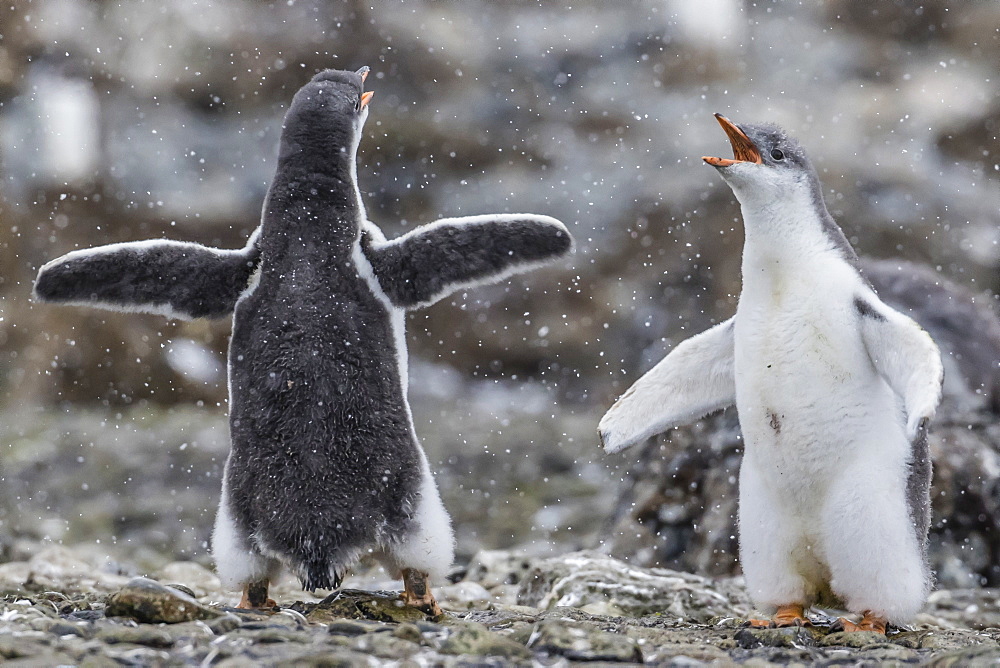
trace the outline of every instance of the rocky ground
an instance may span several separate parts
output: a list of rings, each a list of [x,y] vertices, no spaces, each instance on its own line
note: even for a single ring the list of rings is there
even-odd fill
[[[32,556],[0,566],[0,656],[12,665],[313,665],[317,666],[408,665],[563,665],[580,662],[692,665],[912,665],[959,666],[1000,664],[1000,591],[983,589],[935,592],[912,628],[892,630],[889,635],[830,633],[828,617],[816,616],[816,627],[760,630],[741,628],[750,608],[739,579],[711,579],[664,569],[644,569],[592,552],[578,552],[547,559],[531,559],[510,551],[481,552],[455,576],[456,582],[436,589],[446,614],[434,619],[398,603],[396,592],[372,590],[374,580],[355,577],[351,582],[366,585],[366,590],[346,588],[321,600],[302,593],[288,580],[274,589],[280,607],[256,613],[229,608],[236,596],[222,591],[214,574],[193,562],[172,562],[148,578],[134,578],[109,571],[89,549],[38,544]]]

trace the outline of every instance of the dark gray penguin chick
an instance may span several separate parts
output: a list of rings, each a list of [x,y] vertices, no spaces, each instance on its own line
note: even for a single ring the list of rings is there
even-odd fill
[[[242,250],[220,250],[189,243],[159,240],[119,244],[72,252],[42,267],[35,285],[36,299],[187,318],[217,317],[234,312],[229,358],[231,453],[227,461],[212,549],[223,583],[244,590],[240,608],[273,605],[266,591],[282,565],[289,567],[308,590],[337,588],[345,571],[361,554],[372,553],[405,582],[404,601],[436,615],[439,611],[427,581],[443,577],[453,560],[453,531],[415,432],[407,399],[407,355],[404,330],[405,310],[428,305],[457,290],[531,269],[568,253],[573,243],[565,227],[553,218],[529,214],[491,215],[439,220],[389,242],[366,216],[356,179],[356,156],[372,92],[362,92],[368,68],[355,72],[327,70],[318,74],[296,94],[284,120],[277,170],[265,201],[261,224]]]

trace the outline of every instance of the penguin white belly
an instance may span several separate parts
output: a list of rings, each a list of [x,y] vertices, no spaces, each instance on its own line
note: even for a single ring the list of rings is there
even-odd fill
[[[773,281],[743,289],[735,325],[736,402],[746,449],[740,475],[740,530],[741,558],[750,594],[758,605],[767,609],[793,602],[847,603],[851,609],[878,609],[891,618],[903,618],[922,602],[924,577],[919,545],[909,522],[905,491],[910,447],[905,434],[902,403],[876,371],[865,348],[856,320],[853,291],[845,289],[845,277],[834,270],[825,281],[786,283],[787,289],[776,289]],[[878,573],[901,572],[901,578],[882,577],[878,583],[859,573],[858,560],[880,562]],[[913,588],[907,581],[917,583],[916,590],[902,595],[898,610],[884,604],[900,597],[901,589]],[[870,603],[864,598],[875,592]]]

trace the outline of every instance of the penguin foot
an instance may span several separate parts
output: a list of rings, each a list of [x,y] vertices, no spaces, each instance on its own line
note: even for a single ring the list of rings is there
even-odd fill
[[[269,580],[265,579],[259,581],[248,583],[244,586],[243,593],[241,600],[236,607],[238,609],[262,609],[273,608],[277,606],[276,602],[267,596],[269,584]]]
[[[404,585],[404,590],[401,595],[401,599],[405,605],[416,608],[428,615],[434,617],[442,616],[444,613],[437,603],[430,591],[428,574],[414,569],[402,569]]]
[[[812,623],[805,615],[804,606],[793,603],[792,605],[779,606],[773,618],[774,625],[779,628],[796,626],[801,627],[811,627]]]
[[[775,614],[771,620],[756,619],[752,618],[747,620],[743,625],[744,627],[757,628],[780,628],[797,626],[800,627],[810,627],[814,624],[805,616],[804,607],[799,604],[791,604],[789,605],[778,606]]]
[[[857,624],[843,617],[838,618],[831,627],[831,632],[836,632],[840,631],[849,632],[870,631],[882,634],[886,634],[887,620],[874,614],[870,611],[864,611],[862,620]]]

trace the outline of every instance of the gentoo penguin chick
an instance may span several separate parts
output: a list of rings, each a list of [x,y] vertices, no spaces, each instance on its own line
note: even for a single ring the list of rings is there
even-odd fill
[[[404,583],[403,600],[431,614],[440,613],[427,581],[442,578],[453,560],[453,531],[414,428],[407,396],[407,352],[404,328],[406,310],[430,305],[454,291],[526,271],[570,252],[572,240],[564,225],[551,217],[525,214],[487,215],[438,220],[390,241],[367,219],[356,178],[356,157],[372,93],[362,91],[368,68],[355,72],[324,70],[297,92],[283,121],[277,169],[264,204],[261,223],[242,250],[223,250],[165,240],[125,243],[72,252],[41,267],[35,286],[36,299],[187,318],[234,315],[229,357],[231,452],[226,463],[212,550],[223,583],[244,593],[239,608],[273,606],[267,587],[285,564],[309,590],[338,588],[345,570],[362,554],[372,553]]]
[[[735,403],[746,446],[739,479],[739,533],[741,562],[750,596],[758,608],[773,614],[773,621],[751,620],[752,625],[807,625],[806,608],[817,603],[862,614],[861,623],[839,620],[844,629],[884,631],[887,622],[904,623],[922,608],[931,582],[926,556],[931,468],[925,431],[940,399],[943,363],[931,337],[909,318],[883,304],[857,269],[857,256],[825,207],[818,177],[799,144],[774,125],[736,125],[716,115],[731,142],[735,159],[705,157],[735,192],[744,217],[743,286],[735,316],[683,342],[638,381],[609,409],[598,429],[607,452],[612,452]]]

